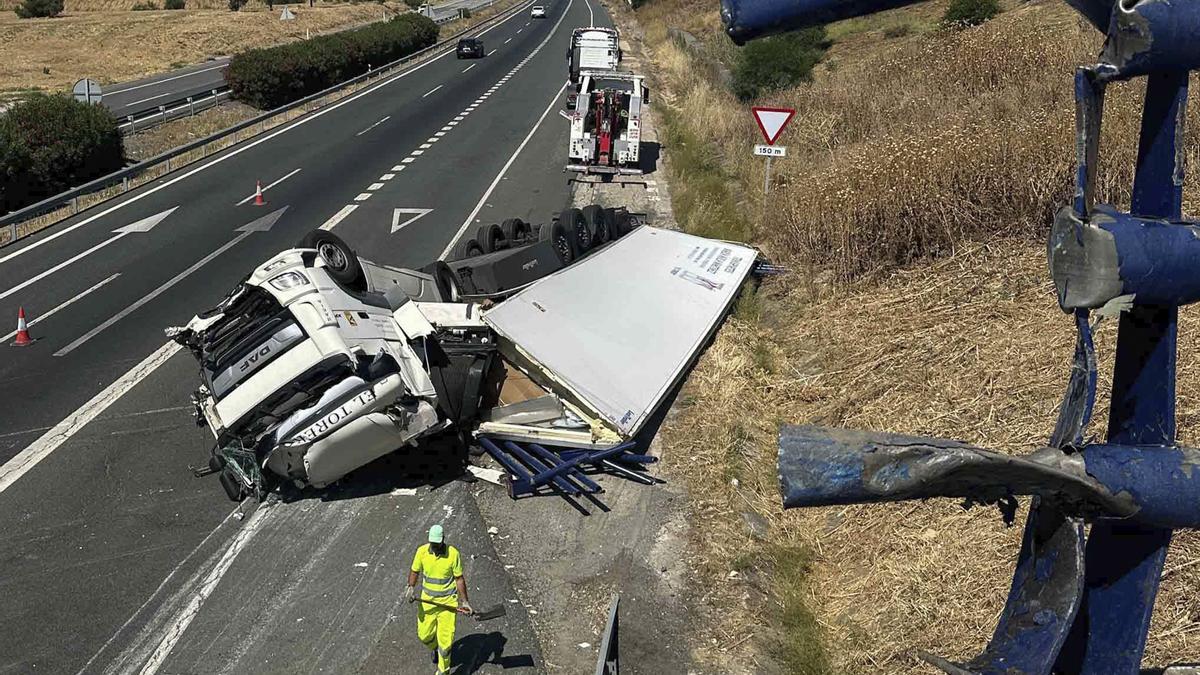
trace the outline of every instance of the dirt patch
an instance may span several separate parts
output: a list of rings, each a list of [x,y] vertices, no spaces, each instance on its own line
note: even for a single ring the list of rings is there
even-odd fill
[[[35,89],[47,91],[66,91],[80,78],[91,77],[103,84],[133,80],[184,65],[203,62],[207,57],[232,54],[246,49],[305,39],[306,33],[316,35],[363,25],[408,9],[400,3],[320,4],[311,8],[306,5],[292,5],[296,20],[280,21],[278,11],[266,12],[266,5],[256,3],[236,13],[223,9],[204,10],[104,11],[72,11],[70,2],[63,17],[48,19],[19,19],[13,12],[0,12],[0,61],[9,66],[0,71],[0,91]]]
[[[125,137],[124,142],[126,157],[132,161],[139,161],[150,158],[203,137],[210,135],[260,114],[258,110],[237,102],[228,102],[200,112],[193,116],[171,121],[141,132]]]

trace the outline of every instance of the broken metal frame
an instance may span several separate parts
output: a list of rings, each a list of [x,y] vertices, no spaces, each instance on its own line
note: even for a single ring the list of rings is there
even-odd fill
[[[1176,336],[1178,307],[1200,299],[1200,225],[1180,220],[1184,159],[1183,132],[1189,72],[1200,65],[1200,0],[1067,0],[1108,38],[1096,65],[1080,68],[1075,75],[1077,175],[1073,203],[1056,216],[1048,246],[1049,267],[1063,311],[1073,315],[1078,337],[1067,390],[1048,446],[1021,458],[945,440],[811,427],[784,427],[781,432],[779,465],[784,508],[958,496],[966,504],[998,504],[1009,522],[1015,517],[1017,495],[1033,495],[1009,595],[990,643],[978,656],[962,664],[923,653],[925,659],[948,673],[1089,674],[1138,673],[1164,561],[1174,528],[1200,528],[1200,451],[1175,445]],[[1095,204],[1095,180],[1106,86],[1137,77],[1147,79],[1130,213]],[[727,33],[738,43],[767,34],[908,5],[913,0],[722,0]],[[1106,443],[1084,438],[1096,396],[1097,372],[1092,335],[1094,318],[1120,315]]]
[[[592,450],[561,449],[556,453],[537,443],[518,442],[481,435],[477,435],[477,440],[483,449],[505,468],[506,483],[510,497],[515,498],[537,494],[547,487],[570,496],[601,493],[604,489],[582,472],[585,467],[592,466],[644,484],[654,484],[657,480],[622,465],[633,464],[641,466],[659,461],[655,456],[634,454],[635,442],[631,441],[605,448]]]

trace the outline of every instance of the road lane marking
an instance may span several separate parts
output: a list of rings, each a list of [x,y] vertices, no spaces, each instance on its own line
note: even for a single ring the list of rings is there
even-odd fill
[[[507,44],[512,40],[511,36],[510,38],[506,39],[503,44]]]
[[[173,95],[177,92],[168,92],[163,94],[162,94],[132,102],[126,105],[130,106],[139,104],[147,102],[153,100]]]
[[[428,149],[432,147],[432,143],[431,143],[426,142],[419,146],[419,150],[422,151]]]
[[[494,49],[486,55],[490,56],[492,55],[498,51],[497,49],[496,49]]]
[[[402,163],[407,164],[411,163],[411,162],[415,161],[415,157],[407,157],[402,160]]]
[[[369,191],[374,191],[382,188],[384,184],[381,182],[377,182],[372,184],[366,189]]]
[[[167,342],[120,378],[111,384],[24,449],[0,468],[0,494],[78,432],[138,383],[142,381],[174,354],[181,350],[181,346],[173,342]]]
[[[290,123],[284,125],[278,130],[234,148],[204,164],[122,201],[74,224],[33,242],[0,258],[0,264],[20,256],[115,211],[210,168],[272,139],[372,93],[383,87],[390,85],[453,53],[454,49],[448,49],[442,53],[399,73],[389,76],[385,79],[353,95],[347,97],[329,106],[305,115]],[[512,16],[487,28],[478,34],[482,35],[503,25],[519,14],[515,11]],[[534,0],[528,0],[524,5],[530,5]]]
[[[378,121],[360,132],[356,133],[356,136],[361,136],[375,128],[390,119],[390,115],[382,118]]]
[[[346,217],[359,207],[355,204],[350,204],[345,206],[322,224],[319,229],[327,231],[331,230]]]
[[[465,73],[475,67],[478,64],[472,64],[465,68],[461,73]]]
[[[443,84],[439,84],[438,86],[429,91],[423,95],[422,94],[422,98],[426,97],[430,95],[440,89],[445,85]]]
[[[428,208],[394,208],[391,229],[392,235],[402,228],[410,224],[431,212],[434,209]],[[400,223],[400,216],[407,215],[412,216]]]
[[[158,80],[151,82],[122,89],[118,89],[104,92],[106,95],[110,96],[120,93],[124,93],[151,86],[159,85],[163,83],[196,75],[204,72],[208,72],[225,68],[227,64],[223,64],[219,66],[215,66],[171,77]]]
[[[435,133],[434,136],[437,139],[439,139],[446,134],[449,129],[444,127],[443,129]]]
[[[289,207],[285,206],[239,229],[240,234],[186,269],[76,340],[54,353],[55,357],[64,356],[73,351],[100,333],[159,296],[184,279],[252,234],[269,230]]]
[[[519,28],[516,34],[520,34],[523,30],[523,28],[520,29]]]
[[[82,252],[7,290],[0,294],[0,299],[7,297],[91,254],[121,239],[125,236],[132,233],[144,233],[149,231],[177,209],[177,206],[123,227],[114,230],[114,236],[91,247]]]
[[[120,276],[120,272],[114,274],[70,299],[62,303],[39,317],[28,322],[28,326],[32,327],[44,320],[49,318],[60,310],[92,293]],[[7,342],[16,335],[16,331],[14,331],[0,338],[0,343]]]
[[[382,175],[381,174],[380,179],[382,181],[388,181],[394,178],[395,174],[393,173],[386,173]]]
[[[397,172],[402,171],[405,167],[402,165],[396,165],[392,167],[392,171]]]
[[[595,26],[594,15],[592,6],[589,0],[584,0],[585,3],[588,9],[589,15],[589,26]]]
[[[551,98],[549,104],[497,175],[489,187],[440,256],[438,260],[445,260],[460,238],[474,220],[505,174],[532,138],[552,109],[558,105],[560,98],[569,83],[565,82]]]
[[[410,155],[414,158],[416,157],[424,154],[424,150],[418,149],[411,151]]]
[[[262,192],[265,192],[276,186],[302,170],[301,168],[297,168],[284,176],[262,188]],[[237,203],[236,206],[241,206],[255,198],[257,195],[253,193],[248,196]]]
[[[372,195],[368,192],[358,194],[355,198],[355,201],[361,202],[369,199]]]
[[[215,589],[240,553],[260,529],[268,514],[275,510],[260,506],[235,536],[231,544],[210,572],[205,577],[187,605],[165,629],[161,640],[141,670],[141,675],[153,675],[158,672],[189,626],[198,615],[205,602]]]
[[[465,116],[461,114],[452,119],[454,120],[452,121],[461,121],[461,119]]]

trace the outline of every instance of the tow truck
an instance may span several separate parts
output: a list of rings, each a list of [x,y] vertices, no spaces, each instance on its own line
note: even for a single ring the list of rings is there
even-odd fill
[[[575,469],[588,461],[638,479],[625,463],[651,461],[636,452],[636,437],[721,322],[757,262],[755,249],[649,226],[638,214],[596,206],[569,210],[537,227],[516,219],[485,227],[456,249],[455,257],[413,270],[367,261],[334,233],[318,230],[257,266],[214,307],[166,333],[189,350],[199,363],[199,385],[193,397],[197,422],[214,434],[205,473],[217,473],[229,498],[260,497],[284,485],[322,488],[380,457],[440,437],[481,446],[505,466],[511,494],[530,493],[541,486],[598,491],[598,486]]]
[[[609,179],[616,175],[639,175],[644,173],[640,160],[642,106],[648,102],[648,94],[641,75],[617,71],[581,71],[577,91],[567,96],[567,110],[562,114],[570,121],[570,128],[567,170],[587,174],[597,174]]]

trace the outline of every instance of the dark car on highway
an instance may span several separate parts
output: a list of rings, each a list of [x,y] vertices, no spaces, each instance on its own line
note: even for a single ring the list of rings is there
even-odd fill
[[[459,59],[466,58],[481,58],[485,56],[485,51],[483,41],[477,38],[464,38],[459,41],[457,48],[457,56]]]

